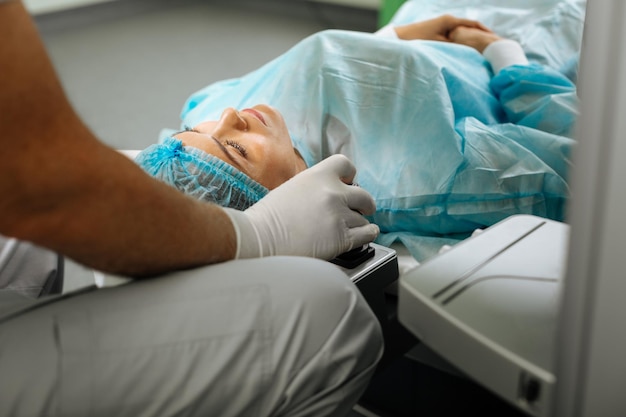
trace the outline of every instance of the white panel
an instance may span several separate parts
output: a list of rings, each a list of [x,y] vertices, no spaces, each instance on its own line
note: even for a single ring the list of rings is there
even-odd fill
[[[35,14],[54,12],[77,7],[116,0],[24,0],[24,3],[30,13]]]
[[[626,111],[626,31],[623,23],[626,18],[626,2],[622,0],[588,0],[579,88],[582,104],[577,150],[574,161],[570,253],[561,316],[561,332],[555,353],[557,361],[557,383],[556,414],[560,417],[626,416],[626,362],[624,358],[626,351],[626,275],[624,268],[626,241],[626,193],[624,188],[626,175],[626,128],[624,115]]]

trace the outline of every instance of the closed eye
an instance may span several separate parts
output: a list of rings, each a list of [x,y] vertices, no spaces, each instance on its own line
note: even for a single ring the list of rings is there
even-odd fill
[[[247,151],[245,147],[239,143],[228,139],[224,141],[226,145],[231,147],[238,151],[244,158],[247,157]]]

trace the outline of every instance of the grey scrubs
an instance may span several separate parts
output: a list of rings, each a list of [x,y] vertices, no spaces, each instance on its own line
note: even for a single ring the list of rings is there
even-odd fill
[[[0,416],[117,416],[317,416],[341,416],[347,414],[364,389],[382,352],[382,335],[377,320],[356,288],[334,265],[314,259],[289,257],[234,261],[85,293],[42,304],[4,320],[0,325]]]

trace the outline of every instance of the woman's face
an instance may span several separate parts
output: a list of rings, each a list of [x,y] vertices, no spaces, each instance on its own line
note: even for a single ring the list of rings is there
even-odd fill
[[[201,123],[189,130],[177,133],[173,136],[182,141],[185,146],[195,147],[215,156],[238,169],[269,189],[275,188],[307,167],[304,162],[293,146],[286,126],[282,116],[278,111],[267,105],[257,105],[251,108],[238,111],[232,108],[226,108],[218,121],[206,121]]]

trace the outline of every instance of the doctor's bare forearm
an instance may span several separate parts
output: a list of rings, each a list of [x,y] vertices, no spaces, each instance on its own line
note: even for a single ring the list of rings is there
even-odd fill
[[[63,90],[32,21],[20,2],[0,3],[0,122],[3,132],[0,136],[0,196],[0,233],[27,240],[59,252],[88,266],[105,271],[130,275],[149,275],[233,258],[236,250],[236,236],[230,220],[220,207],[200,203],[149,177],[131,161],[99,142],[75,113]]]

